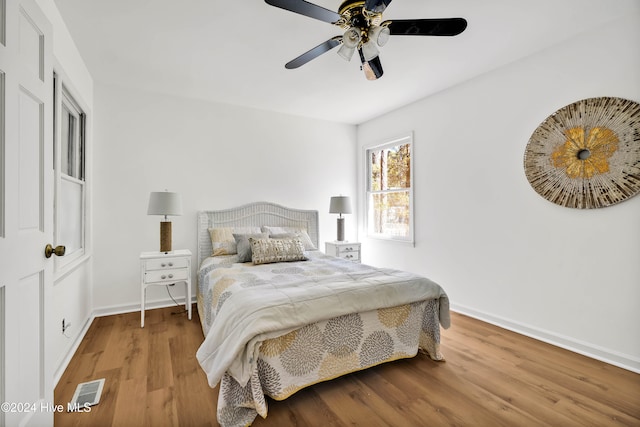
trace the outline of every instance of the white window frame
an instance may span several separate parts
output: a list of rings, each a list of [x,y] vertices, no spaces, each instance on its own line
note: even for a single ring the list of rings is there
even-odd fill
[[[409,133],[380,143],[376,143],[364,146],[365,171],[365,186],[364,190],[365,204],[365,232],[368,238],[375,239],[408,243],[414,245],[414,188],[415,184],[414,177],[414,168],[415,146],[413,142],[413,132]],[[376,151],[395,146],[403,145],[409,144],[411,153],[410,162],[410,188],[402,190],[388,190],[372,191],[370,179],[371,177],[371,152]],[[371,196],[375,194],[394,193],[399,191],[408,191],[409,195],[409,228],[407,237],[381,233],[372,233],[370,225],[371,217]]]
[[[87,174],[86,147],[87,139],[86,114],[73,97],[58,75],[54,73],[54,169],[55,173],[54,232],[55,245],[67,245],[67,251],[64,257],[55,257],[55,266],[56,276],[71,270],[71,267],[80,262],[87,253]],[[77,176],[71,176],[62,170],[62,124],[66,108],[75,118],[76,125],[74,131],[77,136],[76,143],[82,145],[78,159],[82,164],[78,170]],[[79,225],[79,247],[70,246],[63,235],[64,207],[65,196],[63,187],[69,185],[75,186],[80,190],[79,211],[77,218]]]

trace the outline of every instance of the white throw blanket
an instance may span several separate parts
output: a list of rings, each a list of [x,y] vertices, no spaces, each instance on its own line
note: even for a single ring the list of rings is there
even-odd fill
[[[446,293],[439,285],[426,278],[409,273],[390,269],[380,269],[317,254],[309,261],[281,264],[255,266],[248,264],[235,264],[229,268],[219,268],[210,273],[214,281],[231,280],[232,285],[225,285],[225,298],[219,307],[209,331],[197,354],[197,359],[207,376],[210,387],[215,387],[226,371],[240,384],[244,386],[249,380],[258,356],[260,345],[264,340],[282,335],[308,324],[355,312],[364,312],[380,308],[391,307],[429,299],[440,299],[440,323],[445,328],[450,327],[449,303]],[[311,274],[296,274],[295,280],[274,281],[274,265],[281,268],[298,268]],[[328,264],[336,264],[335,272],[327,273]],[[314,270],[323,272],[316,275],[312,274]]]

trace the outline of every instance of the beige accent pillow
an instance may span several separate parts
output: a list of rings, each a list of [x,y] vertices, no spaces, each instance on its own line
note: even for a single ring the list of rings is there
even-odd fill
[[[307,259],[304,252],[304,246],[302,242],[299,238],[287,239],[264,239],[248,238],[251,245],[252,258],[252,262],[257,265],[261,264],[281,262],[302,261]]]
[[[221,227],[217,228],[208,228],[212,244],[212,256],[232,255],[237,253],[237,246],[233,234],[254,234],[261,233],[260,227]]]

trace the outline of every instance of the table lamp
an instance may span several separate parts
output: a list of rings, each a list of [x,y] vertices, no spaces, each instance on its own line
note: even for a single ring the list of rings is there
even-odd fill
[[[349,197],[343,196],[335,196],[331,197],[330,204],[330,209],[329,213],[339,214],[337,221],[337,241],[344,241],[344,219],[341,214],[351,214],[351,206]]]
[[[174,192],[165,191],[163,192],[151,192],[150,195],[147,215],[164,215],[164,221],[161,221],[160,226],[160,251],[166,253],[172,251],[172,232],[171,223],[167,218],[169,215],[174,216],[182,215],[182,203],[180,195]]]

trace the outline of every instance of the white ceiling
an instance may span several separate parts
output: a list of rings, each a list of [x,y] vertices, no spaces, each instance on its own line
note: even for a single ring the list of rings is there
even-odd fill
[[[341,32],[340,28],[268,5],[261,0],[55,0],[84,60],[96,82],[341,122],[357,124],[575,36],[591,30],[629,13],[640,13],[640,0],[394,0],[385,11],[384,19],[463,17],[469,22],[466,31],[455,37],[411,37],[393,36],[380,54],[385,74],[379,81],[368,82],[360,70],[357,54],[350,63],[338,57],[336,48],[296,70],[285,70],[284,63]],[[316,4],[336,11],[341,0],[315,0]]]

